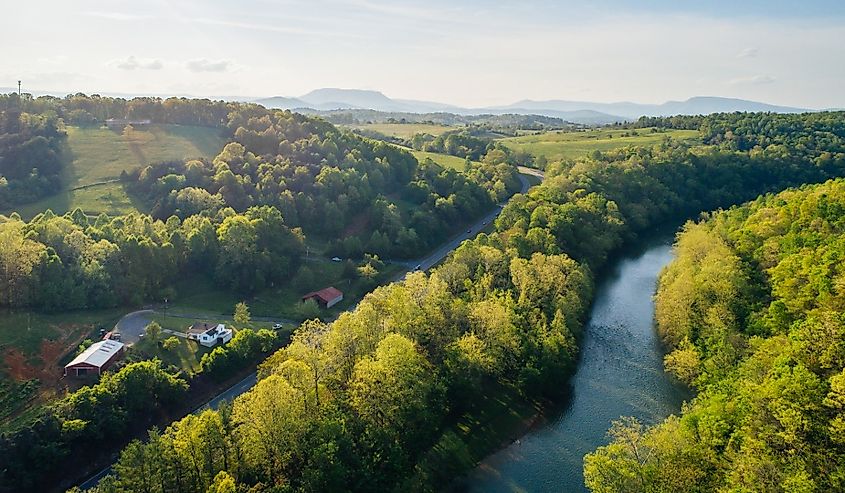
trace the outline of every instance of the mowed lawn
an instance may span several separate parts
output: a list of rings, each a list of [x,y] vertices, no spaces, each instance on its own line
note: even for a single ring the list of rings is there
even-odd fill
[[[344,264],[321,259],[306,262],[307,274],[303,274],[302,270],[284,285],[268,288],[252,295],[238,294],[218,285],[210,275],[203,273],[185,279],[176,286],[177,295],[172,298],[170,305],[175,312],[186,313],[212,313],[229,314],[233,312],[235,304],[242,301],[248,303],[252,315],[256,317],[272,317],[297,321],[316,315],[323,319],[328,319],[351,307],[378,284],[385,284],[404,268],[399,264],[386,264],[373,283],[357,276],[351,279],[345,278],[343,274]],[[301,297],[306,294],[330,286],[336,287],[344,293],[344,300],[331,309],[312,314],[302,312]]]
[[[219,129],[206,127],[174,125],[155,125],[145,128],[138,128],[128,133],[104,128],[90,128],[68,127],[69,162],[64,175],[65,189],[58,194],[14,209],[26,220],[49,208],[55,213],[60,214],[79,207],[89,214],[122,214],[136,209],[141,206],[129,198],[120,183],[115,183],[123,171],[129,172],[154,162],[199,157],[213,157],[222,149],[224,142]],[[2,211],[7,214],[13,211]]]
[[[352,129],[367,130],[375,131],[384,135],[407,139],[418,133],[431,134],[429,135],[438,136],[448,131],[463,128],[458,126],[447,126],[435,124],[413,123],[372,123],[374,124],[348,125],[347,127]]]
[[[605,151],[630,146],[651,146],[659,144],[668,138],[675,140],[689,141],[694,144],[700,143],[698,130],[671,130],[652,132],[652,128],[634,129],[623,129],[617,128],[572,132],[551,132],[503,139],[499,141],[513,151],[524,151],[535,157],[545,156],[550,162],[576,158],[587,155],[596,150]],[[631,135],[635,130],[638,135]]]

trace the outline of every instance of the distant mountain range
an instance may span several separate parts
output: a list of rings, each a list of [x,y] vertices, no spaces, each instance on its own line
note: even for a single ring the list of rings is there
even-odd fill
[[[533,114],[558,118],[577,123],[600,124],[637,119],[641,116],[661,116],[707,114],[722,112],[763,112],[794,113],[812,111],[807,109],[774,105],[741,99],[716,97],[695,97],[682,101],[670,101],[660,104],[642,104],[629,102],[603,103],[560,100],[548,100],[542,101],[524,100],[505,106],[466,108],[440,103],[414,100],[392,99],[378,91],[351,89],[323,88],[295,98],[281,96],[251,100],[270,108],[289,109],[311,109],[321,111],[352,109],[368,109],[386,112],[429,113],[446,112],[464,115],[487,114]]]
[[[277,96],[257,99],[248,97],[232,96],[215,98],[234,101],[255,102],[270,108],[301,110],[331,111],[348,109],[365,110],[396,113],[451,113],[459,115],[500,115],[504,114],[537,115],[558,118],[574,123],[587,124],[604,124],[638,119],[641,116],[661,116],[707,114],[721,112],[759,112],[796,113],[816,110],[793,107],[780,106],[740,99],[719,97],[693,97],[683,101],[670,101],[660,104],[644,104],[629,102],[603,103],[565,100],[523,100],[509,105],[475,108],[469,108],[435,102],[391,98],[378,91],[354,89],[322,88],[298,97]],[[99,94],[128,98],[139,96],[135,94],[103,92]],[[62,95],[68,93],[59,91],[30,91],[36,96],[45,94]],[[16,88],[0,88],[1,93],[15,92]],[[172,95],[146,95],[168,97]],[[186,94],[178,96],[191,97]]]

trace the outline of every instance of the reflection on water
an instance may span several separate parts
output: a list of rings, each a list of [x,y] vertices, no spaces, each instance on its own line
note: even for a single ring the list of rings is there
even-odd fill
[[[670,235],[645,245],[642,250],[621,255],[605,274],[598,288],[581,344],[581,352],[577,371],[568,384],[570,392],[560,408],[548,416],[546,424],[535,429],[507,448],[487,458],[463,483],[464,490],[475,492],[578,492],[587,491],[583,484],[583,455],[608,442],[606,433],[612,421],[622,416],[635,416],[647,423],[654,423],[679,410],[688,392],[667,377],[662,368],[663,351],[653,325],[653,297],[658,273],[672,258]]]

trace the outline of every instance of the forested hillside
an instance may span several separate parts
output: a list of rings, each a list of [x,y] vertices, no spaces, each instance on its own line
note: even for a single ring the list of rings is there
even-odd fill
[[[0,200],[36,184],[51,192],[59,182],[58,143],[63,134],[58,130],[63,118],[78,124],[102,122],[107,117],[147,118],[155,122],[219,126],[231,141],[214,159],[154,163],[123,179],[129,189],[152,204],[152,216],[136,214],[90,218],[80,209],[59,218],[47,210],[26,223],[14,216],[0,220],[0,265],[0,306],[31,307],[49,311],[132,305],[169,296],[174,281],[196,272],[211,272],[219,285],[247,294],[287,281],[296,273],[306,234],[327,240],[329,254],[359,257],[365,253],[413,257],[436,245],[464,223],[492,209],[494,204],[519,188],[515,168],[502,162],[479,164],[462,174],[430,163],[418,163],[410,153],[384,143],[363,139],[317,119],[250,105],[202,100],[142,98],[128,100],[80,95],[18,99],[15,94],[0,97],[0,106],[9,110],[20,107],[46,116],[22,115],[18,123],[7,122],[2,142],[10,151],[0,163],[4,175],[0,185]],[[30,154],[38,158],[38,174],[31,171]],[[47,158],[57,159],[54,168]]]
[[[78,93],[61,98],[52,96],[40,96],[35,98],[28,94],[19,95],[15,93],[0,94],[0,111],[21,111],[32,114],[46,114],[60,118],[68,125],[86,126],[103,124],[107,119],[149,120],[153,123],[160,123],[192,125],[222,128],[226,124],[229,112],[244,105],[237,103],[204,99],[140,97],[128,99]]]
[[[46,195],[57,192],[61,186],[61,175],[64,164],[62,156],[66,135],[55,115],[40,115],[20,112],[16,110],[0,111],[0,210],[16,205],[34,201]]]
[[[0,218],[0,305],[8,307],[33,307],[50,311],[100,307],[135,305],[165,296],[175,279],[197,271],[212,271],[221,285],[247,293],[260,289],[273,282],[282,282],[295,273],[304,249],[302,234],[289,228],[278,210],[265,206],[248,209],[243,215],[228,209],[210,217],[194,216],[182,221],[175,217],[165,222],[140,214],[111,218],[103,215],[92,221],[79,210],[64,216],[56,216],[49,211],[26,223],[16,218]]]
[[[263,363],[261,379],[256,388],[236,401],[232,409],[179,420],[162,433],[152,433],[148,443],[135,442],[124,451],[112,477],[102,482],[97,491],[203,491],[226,483],[265,492],[280,488],[295,491],[436,489],[481,458],[470,451],[461,418],[477,411],[472,404],[501,385],[518,389],[526,399],[556,394],[577,353],[578,334],[592,293],[592,273],[603,265],[608,253],[645,229],[668,220],[754,198],[760,193],[802,183],[819,181],[845,172],[842,155],[820,167],[812,153],[800,148],[762,149],[754,153],[714,149],[692,152],[683,145],[668,143],[657,149],[630,148],[549,167],[546,183],[509,202],[496,222],[496,232],[463,244],[446,263],[430,274],[413,274],[405,282],[384,287],[367,296],[356,310],[327,325],[309,321],[297,330],[292,344]]]
[[[657,319],[661,335],[672,351],[665,359],[666,369],[699,390],[698,396],[680,415],[650,429],[630,420],[617,423],[611,431],[612,444],[587,457],[585,468],[588,486],[595,492],[636,491],[786,491],[790,492],[839,491],[845,489],[845,322],[841,314],[845,301],[842,264],[845,257],[845,183],[842,179],[760,198],[746,205],[715,214],[698,224],[688,223],[676,243],[677,259],[663,272],[657,296]]]
[[[724,113],[705,116],[641,117],[636,125],[642,127],[656,127],[680,129],[699,130],[704,143],[717,146],[721,149],[755,152],[763,151],[810,155],[820,159],[817,164],[822,165],[833,159],[841,159],[845,148],[845,120],[842,112],[820,112],[808,114],[743,113]]]
[[[476,217],[519,189],[515,166],[477,163],[464,174],[428,163],[420,163],[408,152],[389,144],[363,139],[349,132],[342,132],[331,124],[300,115],[251,106],[230,113],[227,127],[233,139],[212,161],[196,160],[152,164],[125,178],[130,189],[150,203],[153,216],[163,219],[173,215],[183,218],[196,213],[212,214],[227,206],[241,212],[251,205],[269,205],[279,209],[289,225],[302,228],[306,234],[331,239],[334,253],[346,256],[359,256],[363,253],[410,257],[436,245],[452,232],[454,225]]]

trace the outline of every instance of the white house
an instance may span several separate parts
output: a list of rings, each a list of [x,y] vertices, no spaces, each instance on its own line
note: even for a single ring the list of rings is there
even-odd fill
[[[207,347],[212,347],[218,344],[224,344],[230,341],[233,337],[233,333],[232,329],[228,329],[224,324],[218,324],[209,328],[207,323],[195,323],[188,331],[188,338],[195,340],[200,344]]]

